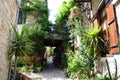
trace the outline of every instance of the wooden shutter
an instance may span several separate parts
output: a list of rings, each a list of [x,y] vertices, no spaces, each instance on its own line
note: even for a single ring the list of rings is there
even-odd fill
[[[117,29],[115,17],[114,7],[111,3],[110,5],[106,7],[107,17],[107,24],[109,31],[110,47],[110,49],[109,53],[111,54],[119,52],[118,44],[118,40]]]

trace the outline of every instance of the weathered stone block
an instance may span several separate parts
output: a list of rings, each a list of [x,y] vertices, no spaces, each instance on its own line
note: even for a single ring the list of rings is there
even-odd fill
[[[18,8],[17,1],[15,0],[0,0],[0,80],[7,80],[8,72],[8,62],[9,62],[7,58],[7,54],[9,47],[9,45],[11,41],[12,37],[12,25],[15,25],[16,23],[16,16]]]

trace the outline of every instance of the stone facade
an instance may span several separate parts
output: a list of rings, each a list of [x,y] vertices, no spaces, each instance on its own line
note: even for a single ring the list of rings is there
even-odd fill
[[[92,7],[93,17],[94,25],[100,25],[102,28],[102,32],[101,36],[104,36],[105,45],[106,49],[105,47],[106,52],[101,54],[100,56],[102,56],[101,55],[105,57],[101,57],[95,62],[95,69],[96,73],[99,72],[103,73],[104,74],[108,74],[108,70],[107,67],[108,69],[106,62],[107,59],[108,61],[109,67],[111,74],[115,74],[116,69],[115,66],[116,66],[114,58],[115,60],[116,58],[117,64],[118,75],[120,75],[120,70],[119,65],[120,67],[119,58],[120,60],[120,55],[116,55],[119,53],[118,40],[119,24],[117,26],[116,22],[117,24],[116,20],[119,23],[120,18],[119,16],[120,4],[119,6],[120,2],[119,0],[99,0],[99,2],[95,2],[95,0],[92,0]],[[116,9],[116,13],[115,11]],[[115,19],[117,18],[117,20]],[[118,80],[120,80],[119,78]]]
[[[18,8],[17,0],[0,0],[0,80],[7,80],[8,74],[8,68],[9,60],[7,58],[7,54],[9,46],[10,41],[12,38],[12,25],[14,26],[16,23],[16,16]]]

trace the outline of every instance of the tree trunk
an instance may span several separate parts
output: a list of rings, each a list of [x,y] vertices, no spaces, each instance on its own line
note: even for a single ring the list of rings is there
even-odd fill
[[[14,75],[13,80],[15,80],[16,76],[16,65],[17,59],[17,55],[15,53],[15,61],[14,66],[15,64],[14,71]]]

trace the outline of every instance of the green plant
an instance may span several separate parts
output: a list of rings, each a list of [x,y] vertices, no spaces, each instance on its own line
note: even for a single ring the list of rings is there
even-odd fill
[[[108,61],[106,58],[107,67],[108,73],[109,75],[108,80],[118,80],[119,77],[118,74],[117,70],[118,72],[117,63],[116,59],[114,59],[115,63],[115,72],[112,76],[112,72],[111,74]]]
[[[90,71],[91,71],[91,68],[89,64],[88,66],[89,59],[84,57],[85,56],[81,56],[80,53],[73,54],[75,53],[71,51],[68,51],[66,54],[68,58],[68,62],[67,73],[70,77],[74,79],[75,77],[76,79],[76,77],[81,79],[88,80]]]
[[[37,23],[41,24],[42,26],[44,26],[44,27],[47,26],[49,22],[48,20],[48,14],[50,13],[48,12],[48,7],[47,7],[47,4],[45,0],[29,0],[29,3],[27,2],[27,0],[22,0],[22,3],[21,3],[21,9],[22,9],[23,13],[24,14],[24,17],[27,17],[27,15],[32,14],[36,18]],[[29,5],[28,4],[29,4]],[[48,28],[48,27],[47,27]]]
[[[75,5],[74,2],[74,0],[67,0],[65,3],[64,1],[58,12],[58,14],[56,20],[57,23],[61,23],[65,21],[67,19],[66,15],[67,17],[69,13],[71,8]],[[64,20],[63,21],[63,19],[64,19]]]
[[[93,57],[92,57],[86,53],[88,53],[87,47],[88,47],[86,40],[86,36],[85,38],[84,35],[86,31],[86,30],[82,24],[82,21],[81,23],[76,19],[74,19],[70,24],[71,25],[70,28],[71,32],[72,30],[70,39],[69,43],[73,45],[74,45],[74,42],[77,37],[81,38],[80,39],[80,44],[78,49],[77,47],[77,50],[73,52],[72,51],[68,52],[70,51],[67,52],[68,60],[68,64],[67,71],[68,75],[72,77],[72,78],[76,78],[76,77],[84,80],[88,80],[89,79],[91,75],[90,73],[92,70],[94,65],[93,62],[94,61]]]
[[[42,69],[42,65],[39,63],[35,63],[33,67],[34,72],[40,72]]]
[[[102,74],[97,74],[94,80],[109,80],[106,75]]]
[[[84,40],[86,41],[88,48],[87,47],[88,53],[88,54],[94,58],[96,58],[97,53],[101,51],[101,50],[105,50],[103,49],[104,47],[103,48],[104,44],[103,46],[104,42],[103,39],[99,36],[100,30],[101,32],[101,27],[97,26],[93,27],[95,26],[91,26],[88,30],[85,31],[84,37],[85,39]]]
[[[95,80],[118,80],[119,77],[118,74],[117,70],[118,72],[117,63],[116,59],[114,59],[115,63],[115,73],[113,73],[115,74],[111,73],[109,65],[107,58],[106,61],[108,73],[104,74],[98,74],[95,78]]]
[[[59,34],[59,35],[62,39],[67,40],[69,37],[69,32],[68,27],[67,27],[64,25],[59,25],[55,26],[55,33]]]
[[[51,47],[50,50],[50,55],[53,56],[55,55],[54,52],[55,47]]]
[[[29,66],[32,65],[32,61],[30,57],[28,56],[22,56],[18,58],[17,63],[17,67],[23,67],[25,65]]]
[[[26,66],[26,65],[22,67],[20,71],[20,72],[31,73],[33,71],[31,66]]]
[[[34,72],[40,72],[42,68],[43,67],[33,67]]]
[[[78,35],[81,39],[80,42],[83,43],[82,41],[84,40],[83,34],[84,35],[85,34],[85,30],[86,30],[82,24],[82,21],[81,23],[76,19],[72,21],[71,21],[70,25],[72,26],[69,27],[71,32],[70,34],[72,35],[68,38],[70,38],[69,42],[70,44],[74,44],[74,42]]]
[[[14,80],[15,80],[16,72],[16,65],[18,56],[21,56],[26,55],[30,52],[32,52],[33,46],[32,48],[33,43],[28,39],[27,29],[24,25],[22,28],[22,31],[20,32],[19,33],[15,27],[13,27],[14,35],[10,48],[8,53],[8,57],[10,60],[13,56],[14,54],[15,56],[15,60],[14,65],[15,63],[14,76]]]
[[[41,31],[41,26],[40,26],[37,24],[36,23],[33,27],[29,28],[29,39],[34,42],[33,48],[34,46],[33,51],[34,51],[32,55],[34,55],[43,56],[45,52],[46,49],[44,45],[44,40],[48,35],[48,33],[42,30]]]
[[[104,43],[103,39],[99,36],[100,30],[101,32],[101,27],[97,26],[93,27],[95,26],[92,26],[87,29],[84,29],[84,33],[83,31],[81,39],[82,45],[87,49],[84,49],[80,52],[84,51],[82,52],[86,52],[81,55],[86,55],[88,58],[90,62],[89,64],[92,66],[90,66],[91,68],[91,72],[92,70],[94,74],[94,67],[93,69],[94,65],[94,60],[97,59],[97,55],[102,51],[104,51]],[[93,74],[90,75],[93,76]]]

